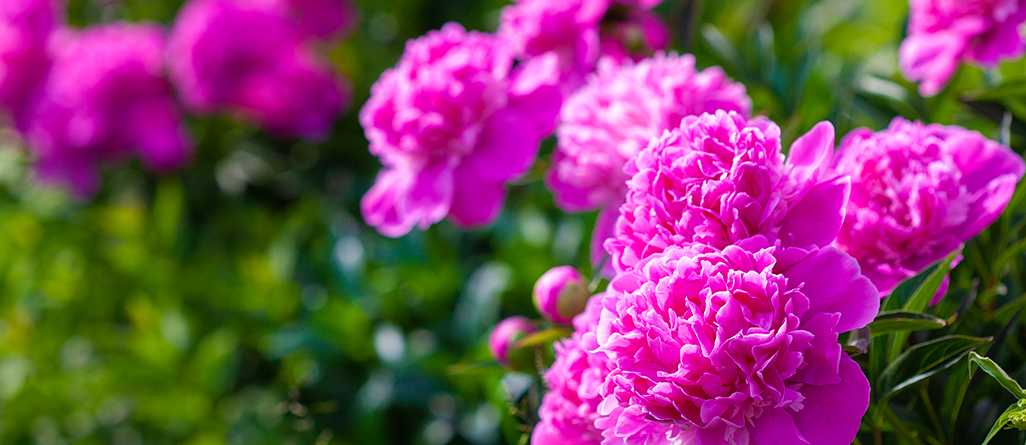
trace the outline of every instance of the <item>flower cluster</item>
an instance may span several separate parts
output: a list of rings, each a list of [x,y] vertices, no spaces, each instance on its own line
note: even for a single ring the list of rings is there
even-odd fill
[[[1026,20],[1026,1],[1020,0],[911,0],[911,11],[907,37],[901,44],[899,57],[901,70],[909,80],[921,81],[919,89],[923,95],[931,96],[941,91],[955,73],[963,61],[992,67],[1004,60],[1018,58],[1026,52],[1026,41],[1020,31],[1021,26]]]
[[[424,229],[448,216],[458,225],[466,227],[486,224],[497,217],[505,198],[505,183],[525,173],[536,159],[540,141],[552,132],[562,99],[558,84],[558,73],[554,57],[539,58],[513,68],[513,52],[505,41],[492,35],[467,31],[459,24],[452,23],[407,43],[405,53],[395,68],[386,71],[372,88],[371,97],[359,114],[369,142],[371,153],[379,157],[384,167],[375,184],[362,199],[361,206],[365,221],[386,236],[402,236],[415,227]]]
[[[606,246],[618,271],[627,271],[639,262],[672,246],[699,243],[719,249],[755,235],[763,235],[782,242],[784,246],[805,247],[829,245],[839,231],[849,190],[848,178],[837,176],[830,167],[834,136],[830,123],[822,123],[793,143],[786,163],[782,150],[779,127],[770,121],[759,118],[750,121],[737,114],[719,111],[714,114],[685,117],[679,128],[663,134],[628,162],[625,171],[629,176],[627,196],[615,228],[615,238],[607,241]]]
[[[852,189],[843,226],[834,244],[858,259],[866,276],[870,278],[884,296],[898,284],[952,253],[965,241],[975,236],[997,219],[1007,205],[1026,168],[1022,158],[1003,145],[984,138],[981,134],[958,127],[907,121],[899,117],[894,119],[886,130],[875,133],[868,129],[857,129],[844,137],[834,164],[838,171],[851,177]]]
[[[191,0],[178,14],[168,42],[169,72],[186,106],[196,113],[229,112],[255,122],[275,134],[313,139],[325,137],[349,99],[348,82],[338,78],[324,59],[314,51],[311,41],[340,35],[351,28],[355,13],[346,2],[321,0],[283,0],[256,2],[237,0]]]
[[[546,181],[555,196],[556,204],[563,210],[576,212],[604,209],[593,235],[592,260],[598,263],[604,253],[602,243],[611,236],[618,209],[625,199],[627,175],[623,171],[626,161],[646,147],[651,139],[679,126],[684,117],[723,110],[736,112],[747,119],[751,112],[751,102],[743,85],[731,81],[719,67],[696,71],[693,55],[660,54],[637,63],[616,64],[605,59],[585,86],[575,92],[566,102],[561,111],[561,122],[557,131],[558,143]]]
[[[157,171],[168,171],[182,166],[188,159],[192,149],[192,142],[183,122],[169,83],[163,76],[163,31],[155,25],[118,23],[88,28],[80,32],[65,30],[54,36],[51,73],[39,86],[32,101],[19,116],[19,125],[36,158],[40,178],[69,185],[81,198],[92,195],[99,186],[99,164],[137,154],[147,166]]]
[[[168,172],[188,163],[193,144],[182,117],[174,88],[190,110],[200,112],[227,110],[254,121],[276,134],[313,138],[325,136],[347,100],[346,90],[323,59],[314,53],[310,42],[340,37],[352,27],[357,13],[347,0],[269,0],[249,3],[241,0],[192,0],[181,11],[169,38],[159,25],[149,23],[96,25],[78,31],[62,21],[64,2],[60,0],[9,0],[0,5],[0,106],[24,137],[37,162],[39,178],[67,186],[81,199],[93,195],[100,186],[100,166],[136,155],[153,171]]]
[[[601,56],[607,56],[618,62],[628,58],[640,59],[658,50],[664,50],[670,45],[671,37],[668,28],[651,10],[663,0],[516,0],[513,4],[503,9],[498,33],[510,42],[517,56],[524,60],[549,54],[557,55],[565,89],[571,91],[583,84],[586,75],[594,70]]]

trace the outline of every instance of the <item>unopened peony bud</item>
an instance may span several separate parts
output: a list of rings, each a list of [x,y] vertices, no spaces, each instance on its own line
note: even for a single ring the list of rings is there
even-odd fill
[[[519,362],[519,360],[511,360],[510,354],[512,350],[512,345],[524,337],[536,331],[534,324],[527,317],[517,316],[504,319],[496,326],[491,335],[489,341],[489,349],[495,359],[504,366],[511,367],[513,361]]]
[[[534,302],[541,315],[550,320],[558,323],[569,324],[573,317],[583,311],[588,300],[591,295],[583,278],[577,270],[570,266],[560,266],[551,269],[540,277],[534,288],[533,295]]]

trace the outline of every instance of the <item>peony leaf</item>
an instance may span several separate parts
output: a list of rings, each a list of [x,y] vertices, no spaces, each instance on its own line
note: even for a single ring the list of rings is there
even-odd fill
[[[873,337],[896,332],[936,329],[942,328],[947,325],[946,321],[933,315],[920,312],[914,312],[899,310],[893,311],[881,312],[869,325]]]
[[[976,101],[1003,101],[1015,96],[1026,96],[1026,81],[1016,81],[1014,82],[1009,82],[993,88],[970,91],[963,94],[963,100]]]
[[[987,445],[993,438],[1011,419],[1011,415],[1016,411],[1022,409],[1016,404],[1012,404],[1006,411],[1002,413],[996,421],[986,437],[982,445]]]
[[[911,296],[904,304],[904,310],[910,312],[921,312],[928,306],[929,302],[933,299],[944,280],[950,272],[951,264],[960,253],[960,250],[956,250],[936,266],[915,289]],[[896,359],[907,339],[909,334],[909,331],[899,331],[894,334],[893,340],[889,352],[889,358],[892,362]],[[900,297],[893,294],[893,292],[891,298]],[[898,286],[900,289],[905,283]],[[895,292],[899,290],[896,287]]]
[[[989,358],[979,355],[974,351],[969,352],[969,374],[971,378],[977,367],[981,368],[1018,399],[1026,399],[1026,393],[1019,384],[1006,373],[1002,368]]]
[[[940,371],[952,366],[973,350],[992,341],[991,337],[983,338],[956,335],[950,335],[915,345],[900,355],[884,368],[877,380],[877,388],[883,400],[887,399],[918,382],[926,379]]]

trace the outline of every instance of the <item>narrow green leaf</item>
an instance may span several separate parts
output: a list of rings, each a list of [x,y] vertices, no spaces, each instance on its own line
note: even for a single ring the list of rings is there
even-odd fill
[[[550,344],[560,339],[569,337],[572,331],[565,327],[555,327],[542,331],[536,332],[522,338],[513,345],[512,350],[523,348]]]
[[[950,267],[955,258],[960,254],[960,249],[950,255],[936,266],[936,267],[916,289],[915,291],[904,305],[904,310],[910,312],[921,312],[925,309],[936,294],[938,289],[950,272]],[[901,352],[902,347],[905,343],[909,335],[909,331],[899,331],[894,333],[893,339],[889,352],[890,361],[894,361]]]
[[[888,365],[880,374],[877,385],[884,401],[901,391],[918,382],[928,378],[940,371],[952,366],[971,351],[978,347],[990,342],[993,338],[983,338],[955,335],[951,335],[915,345],[900,355]]]
[[[982,445],[987,445],[993,438],[1010,420],[1010,415],[1020,407],[1016,404],[1012,404],[1008,409],[1000,415],[986,437]]]
[[[969,352],[969,374],[971,379],[977,367],[981,368],[1018,399],[1026,399],[1026,393],[1019,384],[1006,373],[1002,368],[989,358],[981,356],[974,351]]]
[[[1014,81],[993,88],[970,91],[964,94],[963,97],[968,100],[981,101],[1000,101],[1008,99],[1010,97],[1026,95],[1026,81]]]
[[[937,329],[945,327],[947,324],[944,320],[930,314],[919,312],[914,312],[898,310],[894,311],[881,312],[869,325],[873,337],[895,332]]]

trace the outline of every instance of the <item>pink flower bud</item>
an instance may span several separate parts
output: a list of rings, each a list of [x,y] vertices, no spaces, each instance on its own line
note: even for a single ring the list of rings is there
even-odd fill
[[[534,302],[541,315],[550,320],[558,323],[569,324],[573,317],[583,311],[590,296],[586,283],[580,273],[574,268],[570,266],[560,266],[551,269],[541,276],[535,285],[533,293]]]
[[[517,316],[504,319],[496,326],[491,335],[489,341],[489,349],[495,359],[500,363],[507,367],[511,366],[510,356],[511,348],[514,343],[527,335],[536,331],[534,324],[527,317]]]

